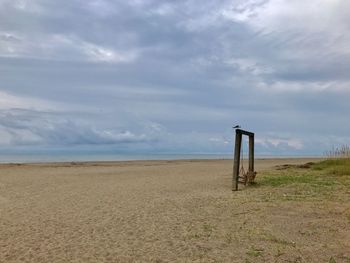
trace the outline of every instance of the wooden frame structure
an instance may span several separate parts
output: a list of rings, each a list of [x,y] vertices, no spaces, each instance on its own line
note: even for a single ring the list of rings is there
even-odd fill
[[[233,171],[232,187],[232,191],[237,191],[238,189],[238,185],[240,182],[245,184],[245,185],[249,182],[253,182],[253,181],[255,177],[256,173],[254,170],[254,133],[247,131],[239,129],[236,129],[235,142],[234,156]],[[244,174],[244,177],[240,177],[240,161],[241,155],[242,139],[242,135],[245,135],[249,137],[249,167],[248,172]],[[243,181],[239,181],[240,178],[243,178]]]

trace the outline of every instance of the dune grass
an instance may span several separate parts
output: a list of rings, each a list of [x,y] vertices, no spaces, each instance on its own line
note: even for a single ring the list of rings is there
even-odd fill
[[[346,158],[348,159],[331,159],[315,164],[313,167],[314,170],[323,171],[328,172],[326,173],[330,175],[341,176],[350,176],[350,159]]]
[[[332,159],[300,166],[287,165],[268,171],[262,173],[258,180],[256,186],[269,188],[272,191],[277,188],[283,191],[277,191],[284,200],[297,200],[301,199],[305,200],[309,199],[334,198],[341,193],[345,193],[350,188],[350,159]],[[279,196],[275,192],[274,197]]]
[[[337,147],[333,146],[331,150],[325,152],[325,156],[327,156],[329,158],[350,158],[350,146],[348,145],[342,145]]]

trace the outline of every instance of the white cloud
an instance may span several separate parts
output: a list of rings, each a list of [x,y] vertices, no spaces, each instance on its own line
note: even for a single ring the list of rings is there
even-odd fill
[[[333,81],[321,82],[311,82],[303,81],[305,82],[295,81],[276,81],[271,83],[267,83],[261,82],[256,84],[256,87],[264,91],[265,92],[269,92],[277,94],[280,93],[299,93],[308,92],[317,93],[326,91],[330,91],[349,92],[350,90],[350,82],[346,81],[342,82],[342,81],[337,82]]]
[[[228,144],[231,142],[229,141],[224,137],[221,138],[217,137],[212,137],[208,139],[210,140],[208,141],[215,143],[224,144]]]
[[[15,32],[0,32],[0,56],[7,57],[18,57],[55,60],[82,61],[104,62],[117,63],[134,61],[138,56],[138,52],[135,50],[118,50],[89,42],[83,40],[75,36],[64,35],[60,34],[54,34],[42,35],[44,34],[30,35],[22,34]]]
[[[14,108],[33,109],[38,110],[59,109],[56,103],[54,103],[44,100],[34,98],[18,96],[19,95],[12,95],[6,92],[2,91],[0,91],[0,108],[1,110]]]
[[[258,87],[259,88],[265,91],[270,92],[302,92],[306,90],[308,91],[315,92],[323,91],[329,89],[330,86],[331,88],[331,83],[321,83],[297,82],[289,81],[291,82],[287,82],[275,81],[277,82],[269,83],[261,83],[257,85]]]
[[[295,138],[280,138],[272,137],[272,136],[268,138],[263,138],[259,137],[255,139],[256,144],[259,145],[260,145],[266,148],[274,147],[275,148],[283,148],[286,146],[288,146],[290,148],[297,150],[299,150],[303,149],[304,145],[302,140]]]
[[[231,19],[237,22],[248,22],[252,19],[258,15],[261,8],[267,1],[265,0],[242,0],[240,1],[236,1],[233,3],[231,3],[222,11],[222,15],[226,18]]]
[[[103,131],[95,131],[100,137],[101,138],[105,139],[108,142],[117,143],[134,142],[143,142],[148,140],[149,138],[144,134],[137,135],[129,131],[125,131],[117,133],[115,131],[105,130]]]
[[[92,145],[140,143],[145,143],[154,140],[154,138],[142,133],[136,134],[128,130],[116,130],[106,129],[102,127],[96,127],[84,119],[77,119],[73,120],[66,116],[55,112],[46,112],[31,110],[25,110],[14,109],[10,110],[0,110],[0,134],[4,135],[0,143],[7,145],[52,145]]]
[[[28,96],[22,96],[16,95],[0,90],[0,110],[30,110],[35,111],[54,112],[58,113],[63,112],[83,112],[90,113],[96,111],[96,108],[92,105],[78,105],[73,103],[69,103],[62,101],[57,101],[46,99],[42,99],[34,97]]]
[[[348,43],[350,42],[349,29],[350,18],[345,10],[349,10],[350,6],[350,2],[346,1],[332,0],[287,1],[285,0],[272,0],[264,2],[266,4],[256,7],[253,3],[262,1],[250,1],[244,5],[249,6],[243,10],[250,12],[254,12],[254,15],[247,16],[242,20],[254,29],[270,36],[286,38],[284,44],[288,47],[294,46],[296,48],[290,51],[290,55],[303,57],[312,55],[319,56],[322,49],[322,55],[329,54],[334,54],[350,55],[350,49]]]
[[[112,49],[105,48],[94,44],[88,43],[81,43],[81,47],[83,51],[87,56],[89,60],[93,61],[110,62],[118,63],[119,62],[130,62],[136,59],[137,55],[138,54],[134,51],[118,52]]]

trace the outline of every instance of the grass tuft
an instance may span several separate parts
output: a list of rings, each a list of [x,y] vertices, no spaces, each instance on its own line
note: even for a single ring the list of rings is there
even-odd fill
[[[250,247],[252,248],[249,251],[248,250],[246,254],[253,257],[257,257],[262,256],[264,249],[260,248]]]

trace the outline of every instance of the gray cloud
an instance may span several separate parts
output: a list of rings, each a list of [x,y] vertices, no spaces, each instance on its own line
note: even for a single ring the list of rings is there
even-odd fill
[[[4,145],[31,145],[35,144],[54,145],[83,145],[106,144],[119,144],[142,143],[154,141],[156,139],[144,134],[135,134],[128,130],[108,130],[103,127],[93,127],[93,125],[89,124],[87,119],[73,120],[66,117],[65,115],[51,112],[36,111],[14,109],[10,110],[0,111],[0,124],[3,133],[8,135],[4,136],[5,140],[1,142]]]
[[[20,144],[38,147],[42,145],[109,145],[128,144],[128,150],[203,152],[231,152],[231,124],[238,123],[260,135],[258,147],[261,153],[321,153],[334,142],[350,143],[348,120],[350,92],[349,85],[350,54],[349,19],[345,11],[349,7],[347,1],[310,1],[306,3],[274,0],[226,1],[119,1],[97,0],[86,1],[8,0],[0,2],[0,106],[1,112],[0,131],[6,143],[15,147]],[[317,4],[317,13],[313,7]]]

